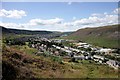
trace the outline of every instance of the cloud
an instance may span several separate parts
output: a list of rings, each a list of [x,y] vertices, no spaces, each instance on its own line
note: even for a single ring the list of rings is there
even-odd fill
[[[36,30],[42,30],[57,31],[73,31],[77,30],[81,28],[92,27],[96,27],[109,25],[118,24],[118,16],[115,12],[114,14],[112,13],[107,13],[105,12],[101,14],[100,13],[96,13],[90,14],[92,15],[87,18],[76,19],[74,16],[73,19],[71,21],[65,22],[64,23],[64,19],[60,18],[44,19],[40,19],[38,18],[29,20],[27,23],[21,23],[23,24],[19,23],[18,24],[16,23],[2,23],[1,21],[0,25],[4,26],[8,28],[14,28],[21,29]],[[116,11],[116,9],[114,10],[111,12]]]
[[[54,18],[52,19],[32,19],[30,20],[26,23],[17,23],[19,24],[15,23],[6,23],[0,22],[0,25],[5,27],[10,28],[23,29],[27,29],[31,30],[36,29],[36,26],[40,26],[44,28],[45,31],[45,28],[49,26],[50,27],[51,27],[51,31],[52,30],[57,29],[57,30],[61,28],[62,23],[63,19],[59,18]],[[40,27],[40,29],[41,29],[41,28]],[[62,29],[63,29],[63,28],[62,27]],[[49,28],[49,29],[50,29],[50,28]]]
[[[40,19],[33,19],[29,21],[29,24],[32,25],[52,25],[61,24],[63,20],[64,19],[59,18],[55,18],[53,19],[46,19],[48,20]]]
[[[9,28],[19,28],[19,25],[15,23],[6,23],[0,22],[0,26],[3,26]]]
[[[120,14],[120,8],[116,8],[113,12],[113,13],[118,14]]]
[[[87,18],[83,18],[81,19],[75,20],[71,22],[64,23],[64,25],[78,28],[92,27],[96,27],[110,25],[118,24],[118,15],[114,14],[116,13],[112,14],[108,14],[107,12],[102,13],[104,14],[96,13],[91,14],[91,16]]]
[[[119,17],[116,15],[106,15],[103,17],[98,17],[94,16],[94,17],[85,18],[78,20],[77,19],[74,23],[74,25],[91,25],[91,23],[94,27],[94,24],[99,24],[97,25],[101,24],[107,25],[112,24],[117,24],[118,20],[117,18]],[[103,25],[101,25],[101,26],[102,26]]]
[[[4,9],[0,10],[0,17],[4,17],[11,18],[19,19],[23,17],[23,16],[27,16],[25,11],[21,10],[7,10]]]

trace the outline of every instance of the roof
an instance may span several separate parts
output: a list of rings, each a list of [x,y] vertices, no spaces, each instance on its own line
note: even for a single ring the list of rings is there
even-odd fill
[[[104,48],[100,49],[100,52],[105,52],[112,51],[112,49],[102,49]]]
[[[104,60],[104,57],[103,56],[95,55],[92,57]]]
[[[79,58],[84,59],[86,57],[82,56],[75,56],[74,54],[74,58]]]
[[[107,61],[107,63],[116,64],[116,65],[120,65],[120,62],[114,60],[111,60]]]

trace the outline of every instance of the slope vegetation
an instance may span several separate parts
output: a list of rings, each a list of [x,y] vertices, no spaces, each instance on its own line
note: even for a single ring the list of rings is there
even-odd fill
[[[61,77],[61,75],[60,75],[63,71],[64,67],[63,69],[63,65],[60,64],[49,59],[47,59],[41,56],[37,56],[30,54],[28,54],[14,48],[8,46],[4,46],[3,49],[2,53],[3,53],[2,65],[3,67],[3,80],[8,80],[19,79],[21,80],[25,78],[42,78],[49,77],[47,78],[52,77]],[[57,72],[57,76],[56,74]]]
[[[118,48],[119,47],[118,43],[120,35],[119,36],[119,31],[118,31],[120,27],[120,24],[119,26],[117,25],[114,25],[110,26],[106,26],[94,28],[88,28],[80,29],[72,34],[66,37],[67,39],[71,39],[80,40],[84,41],[88,43],[91,43],[97,46],[105,47]]]
[[[33,78],[37,79],[42,78],[118,78],[118,73],[120,73],[107,65],[104,65],[96,64],[93,62],[88,61],[84,61],[84,60],[79,63],[68,62],[66,63],[61,64],[55,61],[52,61],[51,58],[42,56],[37,56],[34,54],[27,52],[23,50],[19,50],[17,49],[13,46],[5,46],[4,44],[2,54],[3,55],[2,62],[2,68],[3,74],[2,72],[3,78],[3,80],[27,80],[31,79],[33,80]]]

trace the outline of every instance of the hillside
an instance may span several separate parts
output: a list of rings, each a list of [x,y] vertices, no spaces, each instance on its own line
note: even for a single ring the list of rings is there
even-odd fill
[[[2,26],[0,26],[1,32],[2,30],[3,37],[9,36],[10,37],[12,36],[10,35],[19,36],[17,35],[21,36],[19,35],[24,36],[36,36],[49,38],[53,38],[62,36],[67,35],[69,35],[74,32],[66,32],[52,31],[38,31],[24,30],[14,29],[6,28]]]
[[[0,30],[1,30],[3,34],[11,33],[11,31],[6,28],[5,28],[1,26],[0,25]]]
[[[29,54],[29,52],[27,51],[26,53],[26,50],[29,50],[31,49],[26,47],[23,51],[23,46],[9,46],[3,45],[2,58],[2,64],[3,70],[2,68],[3,74],[2,72],[3,78],[3,80],[19,80],[17,79],[23,80],[35,78],[39,79],[40,78],[118,78],[118,71],[117,71],[110,67],[106,65],[101,65],[93,63],[95,62],[84,61],[84,60],[79,63],[74,63],[70,62],[61,64],[56,61],[53,61],[52,58],[48,57],[41,56],[37,56],[33,53]],[[18,50],[17,47],[20,47],[21,50]]]
[[[111,25],[113,26],[107,26],[92,28],[86,28],[77,30],[77,31],[70,35],[64,38],[70,39],[81,40],[86,42],[89,43],[93,44],[97,46],[105,47],[118,48],[119,47],[118,42],[119,41],[118,37],[120,37],[119,34],[118,29],[120,26],[116,25]]]
[[[64,69],[63,66],[63,65],[56,63],[58,62],[53,62],[52,60],[48,59],[44,58],[46,57],[31,55],[33,54],[28,54],[24,52],[8,46],[4,46],[3,49],[2,53],[3,55],[2,63],[3,71],[3,80],[12,80],[16,79],[14,80],[19,79],[36,78],[51,77],[58,77],[62,76],[59,74],[63,72],[62,68],[63,69]],[[57,73],[59,75],[54,75]]]
[[[50,34],[54,32],[48,31],[35,31],[25,30],[13,29],[3,27],[3,26],[0,26],[1,27],[2,27],[2,29],[3,34],[11,33],[18,34],[22,34],[31,35],[42,34],[40,35],[45,34]]]

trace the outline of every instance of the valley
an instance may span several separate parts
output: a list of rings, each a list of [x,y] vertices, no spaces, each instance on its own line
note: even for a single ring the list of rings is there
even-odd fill
[[[37,36],[29,34],[27,35],[19,34],[15,34],[15,36],[11,36],[7,35],[4,33],[3,42],[2,41],[3,48],[2,52],[3,56],[3,61],[2,59],[3,65],[3,71],[4,71],[3,75],[9,77],[2,77],[6,79],[17,78],[64,78],[118,78],[119,74],[118,75],[119,71],[120,59],[119,48],[111,48],[98,46],[88,43],[87,43],[82,40],[66,39],[67,36],[62,36],[50,38],[50,37],[38,35]],[[72,33],[68,35],[68,36],[73,34],[75,33]],[[9,71],[9,73],[5,72],[8,71]],[[7,69],[12,68],[9,70]],[[24,72],[25,70],[25,74]]]

